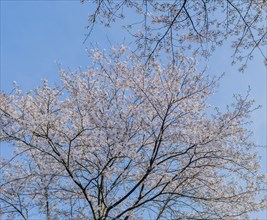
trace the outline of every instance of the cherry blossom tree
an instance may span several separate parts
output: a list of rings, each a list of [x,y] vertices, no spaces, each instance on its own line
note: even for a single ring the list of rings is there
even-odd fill
[[[224,113],[208,104],[209,97],[213,94],[219,79],[209,77],[204,71],[197,72],[195,60],[191,58],[175,57],[180,63],[175,65],[171,62],[165,66],[152,57],[149,65],[144,65],[135,55],[130,53],[122,46],[109,52],[96,50],[91,51],[92,65],[86,71],[66,73],[63,69],[60,73],[62,83],[51,88],[45,80],[42,86],[23,94],[16,85],[11,94],[0,92],[0,141],[9,143],[16,147],[12,158],[0,158],[0,216],[11,218],[33,219],[42,214],[48,219],[198,219],[248,219],[250,212],[263,209],[266,199],[262,195],[264,188],[264,176],[260,174],[257,155],[253,151],[255,145],[249,140],[250,132],[247,125],[249,116],[253,108],[253,102],[246,96],[237,95],[234,102]]]
[[[172,55],[177,51],[182,51],[196,53],[203,57],[209,57],[216,48],[229,40],[233,49],[233,64],[240,61],[241,65],[240,70],[243,70],[249,60],[253,58],[254,49],[258,49],[266,62],[266,54],[265,50],[267,39],[266,26],[267,4],[265,0],[227,0],[223,1],[219,0],[178,0],[170,0],[166,1],[154,0],[145,0],[141,1],[127,0],[96,0],[92,1],[80,0],[87,5],[94,9],[89,16],[88,21],[89,21],[87,39],[90,35],[93,29],[96,24],[102,24],[109,27],[118,20],[125,20],[124,28],[133,38],[136,44],[136,52],[145,57],[148,62],[151,55],[156,56],[164,51]],[[135,15],[129,18],[131,14]]]

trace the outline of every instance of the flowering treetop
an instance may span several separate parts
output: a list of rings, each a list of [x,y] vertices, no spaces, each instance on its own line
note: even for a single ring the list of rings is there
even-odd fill
[[[151,57],[149,64],[145,65],[133,54],[124,57],[125,47],[113,49],[110,54],[96,50],[92,51],[92,66],[85,71],[68,73],[61,71],[61,85],[51,88],[45,80],[43,85],[32,92],[23,94],[16,86],[12,94],[0,93],[0,141],[10,143],[16,147],[13,157],[9,160],[1,158],[0,167],[0,216],[18,216],[29,220],[37,210],[49,219],[75,218],[82,219],[139,219],[148,216],[153,219],[185,219],[189,218],[204,219],[226,219],[248,218],[250,212],[264,208],[264,198],[255,197],[263,190],[263,177],[259,172],[257,156],[251,151],[255,145],[248,140],[249,131],[245,125],[252,109],[253,102],[246,97],[236,96],[233,104],[223,113],[218,110],[208,113],[212,111],[206,100],[214,93],[214,88],[217,84],[217,79],[211,78],[204,72],[198,72],[194,59],[177,56],[178,64],[161,65],[155,58]]]

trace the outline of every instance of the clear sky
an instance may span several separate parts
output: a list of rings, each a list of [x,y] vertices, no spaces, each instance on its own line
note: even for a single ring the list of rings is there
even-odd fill
[[[121,41],[126,36],[124,32],[117,27],[112,29],[106,29],[102,27],[96,27],[91,37],[83,44],[85,37],[87,21],[87,17],[90,10],[90,4],[81,4],[77,1],[5,1],[1,0],[1,91],[10,92],[12,88],[12,82],[16,80],[24,92],[40,85],[41,79],[47,79],[50,83],[59,82],[57,63],[61,64],[65,69],[76,69],[80,67],[84,70],[89,63],[86,51],[86,47],[91,48],[91,44],[97,43],[103,48],[110,48],[109,41],[115,44]],[[232,52],[226,44],[217,50],[213,57],[207,63],[209,72],[213,74],[220,74],[226,72],[225,76],[222,80],[218,93],[211,101],[218,106],[224,106],[231,102],[233,93],[246,93],[248,86],[251,88],[251,98],[255,100],[255,105],[260,105],[263,107],[252,114],[252,119],[254,123],[252,127],[254,134],[252,138],[258,145],[267,146],[266,114],[267,72],[263,62],[262,56],[256,52],[254,59],[244,73],[237,72],[238,67],[232,67],[230,57]],[[266,148],[260,147],[258,152],[262,157],[262,169],[266,174]],[[261,219],[267,219],[267,212],[254,214]],[[7,146],[1,145],[1,154],[6,155],[8,151]]]

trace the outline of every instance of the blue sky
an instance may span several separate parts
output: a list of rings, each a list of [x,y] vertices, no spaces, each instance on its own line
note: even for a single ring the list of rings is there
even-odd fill
[[[86,47],[90,48],[92,44],[98,43],[102,48],[106,48],[110,47],[109,41],[115,44],[121,41],[126,35],[123,31],[117,27],[113,29],[107,29],[96,26],[91,37],[83,44],[85,37],[87,21],[87,17],[90,11],[90,4],[80,4],[78,1],[1,1],[1,91],[10,92],[12,88],[12,82],[16,80],[24,91],[30,90],[41,84],[41,79],[46,79],[51,83],[59,81],[57,63],[61,64],[65,69],[76,69],[81,66],[84,70],[89,63],[86,51]],[[231,102],[233,93],[246,93],[248,86],[251,86],[251,98],[255,100],[256,105],[260,105],[263,107],[252,114],[252,119],[254,123],[252,127],[254,134],[252,138],[258,145],[267,145],[266,115],[267,73],[262,56],[256,52],[254,60],[249,65],[244,74],[237,71],[238,67],[232,67],[230,57],[232,52],[229,47],[226,45],[217,50],[207,63],[209,68],[208,73],[217,74],[226,73],[221,83],[218,93],[211,101],[215,104],[221,106]],[[266,148],[259,148],[259,153],[262,157],[261,163],[263,171],[266,173]],[[1,145],[1,153],[6,155],[7,150],[5,145]],[[260,218],[265,219],[266,213],[261,213],[255,214]]]

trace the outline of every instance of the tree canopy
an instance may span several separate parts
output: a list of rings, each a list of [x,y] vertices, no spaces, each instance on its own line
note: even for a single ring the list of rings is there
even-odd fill
[[[100,24],[107,28],[125,19],[123,28],[128,34],[127,43],[131,42],[131,48],[122,44],[105,50],[97,49],[88,49],[89,57],[89,66],[85,70],[73,71],[60,70],[60,83],[53,86],[45,80],[40,87],[36,87],[33,91],[23,92],[16,83],[11,93],[0,91],[0,142],[14,146],[14,151],[10,158],[0,157],[0,218],[30,220],[37,217],[49,220],[72,219],[92,219],[96,220],[123,219],[150,219],[154,220],[167,219],[250,219],[250,213],[266,209],[266,178],[261,169],[255,142],[251,141],[250,119],[251,113],[258,108],[249,97],[249,91],[244,95],[234,95],[233,102],[223,108],[212,105],[210,100],[216,91],[221,76],[210,75],[197,64],[202,58],[209,59],[217,47],[228,42],[232,48],[232,64],[239,62],[240,71],[244,71],[246,65],[257,49],[266,61],[266,55],[263,49],[266,45],[267,38],[265,21],[267,5],[265,0],[172,0],[168,1],[152,0],[135,1],[131,0],[81,0],[85,7],[90,6],[92,11],[89,16],[85,43],[89,38],[95,26]]]
[[[218,79],[209,77],[205,72],[196,70],[195,60],[191,58],[179,57],[179,66],[172,63],[165,65],[155,59],[151,59],[149,66],[143,64],[135,54],[123,55],[126,47],[114,48],[110,54],[96,50],[91,52],[92,66],[85,71],[78,73],[61,71],[62,84],[51,88],[46,81],[32,92],[24,94],[15,86],[13,94],[0,93],[0,141],[10,142],[17,148],[10,160],[1,158],[0,199],[0,217],[31,219],[34,213],[43,213],[47,219],[140,219],[144,218],[159,219],[248,219],[250,211],[256,211],[264,208],[264,199],[261,194],[264,189],[264,176],[260,174],[257,155],[251,150],[256,146],[248,139],[250,132],[245,125],[253,108],[253,102],[246,97],[237,95],[233,104],[224,112],[210,106],[207,100],[214,92]]]

